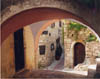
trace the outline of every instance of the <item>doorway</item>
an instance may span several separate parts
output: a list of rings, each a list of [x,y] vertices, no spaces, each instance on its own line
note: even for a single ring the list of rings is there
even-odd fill
[[[15,70],[16,72],[24,68],[25,63],[24,62],[24,48],[23,35],[23,29],[21,29],[15,32],[14,33],[14,42],[15,56]]]
[[[60,42],[60,36],[56,41],[56,45],[55,58],[56,60],[60,60],[62,53],[62,48]]]
[[[80,63],[83,63],[85,58],[85,46],[81,43],[76,43],[74,47],[74,66],[75,66]]]

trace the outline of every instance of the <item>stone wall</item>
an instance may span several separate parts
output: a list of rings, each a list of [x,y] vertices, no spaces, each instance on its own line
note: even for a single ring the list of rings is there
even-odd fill
[[[2,23],[12,16],[23,11],[33,8],[42,7],[49,7],[63,9],[63,10],[68,11],[78,16],[83,18],[85,20],[90,24],[92,25],[90,27],[94,29],[99,35],[100,33],[100,27],[98,27],[100,24],[99,19],[100,21],[99,13],[100,15],[100,9],[99,11],[94,13],[92,10],[84,6],[79,4],[75,1],[71,0],[22,0],[18,1],[14,0],[7,0],[5,1],[1,1],[3,2],[2,5],[3,3],[2,15],[2,19],[1,23]]]
[[[73,50],[72,43],[73,45],[75,41],[71,40],[73,39],[68,38],[67,34],[68,36],[68,29],[67,29],[69,21],[67,20],[62,21],[64,22],[64,47],[65,55],[64,68],[73,68]],[[70,33],[70,37],[72,34],[73,33]]]
[[[11,77],[15,74],[15,63],[14,50],[14,38],[12,33],[3,43],[1,47],[1,76],[2,78]]]
[[[96,58],[100,58],[100,42],[92,41],[94,42],[87,42],[86,45],[86,60],[89,61],[85,64],[96,64]]]
[[[67,25],[71,22],[66,20],[65,19],[64,26],[64,42],[65,56],[65,65],[64,63],[65,68],[74,68],[74,60],[73,62],[74,58],[73,60],[74,56],[74,45],[78,42],[83,44],[84,46],[85,44],[85,50],[86,54],[84,62],[80,64],[84,64],[84,66],[82,65],[80,65],[83,70],[85,70],[89,69],[87,68],[88,66],[86,65],[95,64],[96,64],[96,60],[95,62],[96,57],[98,57],[100,52],[100,42],[98,40],[90,42],[88,42],[86,41],[89,35],[89,34],[93,34],[93,33],[90,29],[86,28],[82,29],[78,32],[77,39],[75,39],[75,36],[76,32],[75,34],[74,30],[69,31],[67,27],[69,26]],[[75,69],[78,70],[79,70],[77,66]],[[85,66],[85,69],[84,68]]]
[[[37,57],[38,63],[38,68],[41,68],[49,66],[54,60],[55,58],[55,51],[56,47],[55,44],[56,46],[55,41],[50,42],[49,40],[48,42],[44,42],[40,43],[39,41],[39,47],[41,45],[45,45],[46,47],[45,51],[45,55],[40,55],[40,52],[38,52],[38,59]],[[54,48],[55,48],[52,52],[50,49],[51,43],[54,43]],[[39,49],[38,48],[38,50],[39,50]]]
[[[45,52],[45,55],[40,55],[39,51],[39,47],[38,50],[38,59],[37,57],[39,66],[44,67],[49,66],[55,59],[56,43],[56,40],[59,36],[61,40],[60,41],[62,47],[62,28],[59,27],[59,22],[55,22],[55,26],[52,28],[51,29],[51,25],[46,28],[46,31],[48,31],[48,34],[47,35],[43,35],[43,34],[40,36],[39,45],[37,46],[44,45],[46,46]],[[54,49],[55,50],[51,51],[51,46],[52,42],[54,45]]]
[[[63,38],[68,40],[64,40],[64,44],[65,56],[64,67],[67,68],[73,68],[73,52],[72,54],[73,50],[71,47],[73,46],[71,46],[73,42],[72,40],[65,37]]]

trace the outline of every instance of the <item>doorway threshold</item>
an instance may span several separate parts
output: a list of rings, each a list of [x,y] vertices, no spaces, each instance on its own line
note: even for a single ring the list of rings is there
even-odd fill
[[[78,71],[72,70],[72,71],[60,70],[56,70],[58,71],[70,73],[74,74],[87,76],[88,75],[88,71]]]

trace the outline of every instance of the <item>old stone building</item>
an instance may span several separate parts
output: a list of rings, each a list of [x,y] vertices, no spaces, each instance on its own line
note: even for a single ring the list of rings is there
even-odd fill
[[[71,78],[69,77],[78,78],[87,78],[99,77],[100,71],[100,18],[100,7],[98,6],[100,2],[99,0],[92,0],[87,3],[85,1],[79,0],[73,1],[75,0],[2,0],[2,8],[0,13],[1,15],[1,21],[0,19],[1,27],[1,35],[1,46],[0,44],[1,50],[1,77],[4,78],[10,78],[14,77],[16,78],[20,77],[21,78],[42,78],[40,77],[47,78],[51,77],[58,78]],[[84,76],[83,72],[86,71],[85,75]],[[58,54],[59,51],[62,51],[62,55],[61,52]]]
[[[61,34],[62,36],[61,32],[62,34],[61,29],[61,27],[59,27],[59,22],[57,22],[52,24],[48,27],[47,28],[46,30],[42,32],[42,34],[39,39],[39,45],[38,52],[39,56],[38,59],[39,57],[38,61],[39,59],[38,64],[42,66],[47,66],[51,64],[52,62],[52,60],[53,62],[55,58],[56,44],[57,46],[56,41],[59,37],[62,39],[61,36],[62,38]],[[45,48],[44,51],[45,49],[44,54],[39,53],[44,49],[40,49],[43,47]],[[63,40],[59,41],[62,42],[62,41]]]
[[[86,70],[85,71],[89,68],[84,67],[83,69],[82,68],[78,69],[78,68],[74,66],[77,66],[79,64],[87,65],[91,65],[96,64],[96,58],[99,58],[100,56],[99,57],[100,49],[100,42],[98,38],[97,40],[97,38],[93,32],[93,31],[88,28],[89,27],[84,26],[80,26],[80,29],[78,26],[80,25],[77,25],[77,23],[75,28],[71,26],[72,23],[76,24],[73,22],[69,21],[70,22],[65,22],[64,33],[64,39],[65,55],[65,67],[72,68],[73,68],[75,67],[75,71],[77,68],[77,70],[84,70],[82,71]],[[94,36],[94,40],[90,40],[90,36]],[[92,47],[94,45],[97,47]],[[77,53],[80,52],[79,54]]]

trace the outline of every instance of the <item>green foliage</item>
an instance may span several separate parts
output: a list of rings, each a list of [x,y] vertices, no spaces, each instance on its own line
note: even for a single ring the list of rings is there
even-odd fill
[[[84,30],[88,28],[78,23],[74,22],[71,21],[69,25],[68,26],[68,30],[73,31],[75,32],[75,36],[74,39],[77,40],[78,38],[79,30],[80,32],[83,28]],[[95,35],[91,34],[90,34],[85,41],[86,42],[96,41],[97,39]]]
[[[97,39],[95,35],[91,34],[90,34],[86,40],[86,42],[96,41]]]
[[[88,28],[78,23],[74,22],[70,22],[70,24],[68,26],[68,30],[73,31],[75,32],[75,36],[74,39],[77,40],[78,38],[79,31],[81,31],[83,29]]]
[[[84,28],[86,28],[86,27],[80,24],[75,22],[71,22],[69,25],[68,29],[70,30],[74,30],[79,31]]]

